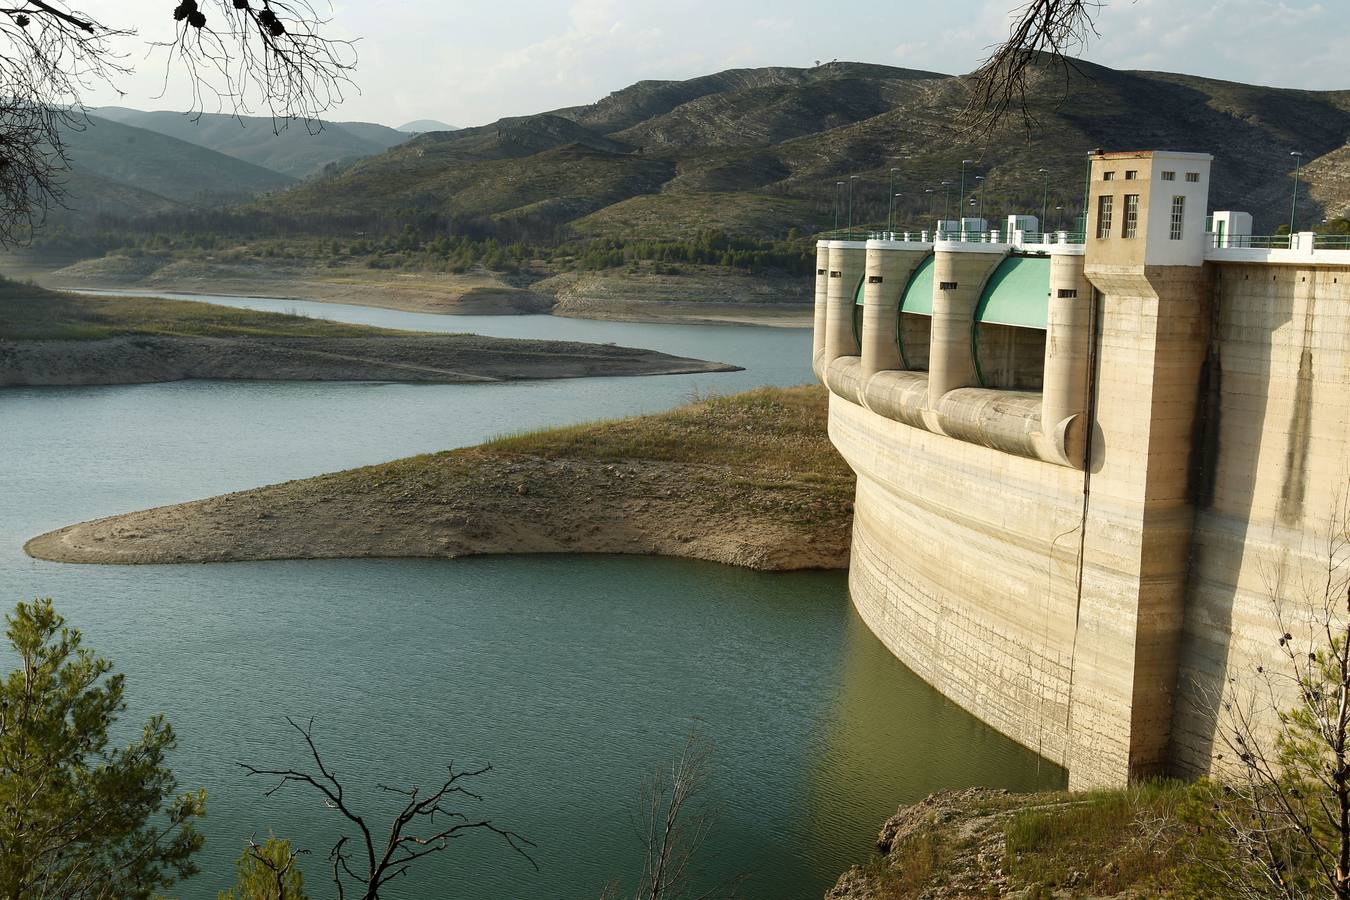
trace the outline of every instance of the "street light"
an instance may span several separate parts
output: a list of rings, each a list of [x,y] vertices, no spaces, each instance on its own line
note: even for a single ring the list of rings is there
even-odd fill
[[[944,219],[937,230],[940,233],[946,230],[946,227],[950,220],[950,186],[952,182],[948,180],[945,180],[940,183],[944,188]]]
[[[848,183],[848,227],[851,231],[853,224],[853,186],[855,181],[862,177],[858,175],[850,175]]]
[[[843,181],[836,181],[836,191],[834,207],[834,231],[838,231],[839,216],[842,203],[842,195]]]
[[[902,193],[893,193],[890,199],[890,206],[888,218],[888,233],[893,233],[893,225],[889,224],[893,219],[896,206],[896,200],[902,196]]]
[[[927,220],[930,224],[933,220],[933,205],[935,198],[935,190],[930,188],[924,191],[928,196]]]
[[[1290,246],[1293,247],[1293,237],[1295,226],[1295,217],[1299,176],[1303,154],[1301,151],[1291,151],[1290,155],[1296,158],[1296,170],[1293,187],[1293,197],[1291,201],[1291,210],[1289,230],[1291,243]]]
[[[1039,225],[1042,233],[1046,232],[1046,219],[1048,204],[1048,188],[1049,170],[1045,168],[1041,168],[1037,171],[1044,175],[1044,185],[1042,213]]]
[[[979,207],[978,216],[982,221],[984,218],[984,198],[985,176],[979,175],[974,177],[977,182],[977,192],[979,199]]]
[[[893,203],[890,203],[888,210],[887,232],[893,231]],[[894,192],[894,177],[896,172],[900,170],[896,168],[890,168],[889,173],[890,178],[889,187],[889,191],[893,196]]]
[[[1055,208],[1057,213],[1056,224],[1056,231],[1062,230],[1062,214],[1063,206],[1058,204]]]
[[[967,164],[973,163],[973,160],[967,159],[963,159],[961,162],[961,170],[960,189],[958,195],[958,199],[965,196],[964,192],[965,170]],[[964,231],[963,222],[957,231]],[[958,214],[961,214],[959,208],[958,209]]]

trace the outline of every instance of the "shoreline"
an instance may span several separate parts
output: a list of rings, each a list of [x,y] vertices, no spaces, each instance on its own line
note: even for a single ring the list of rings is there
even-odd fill
[[[851,532],[853,478],[840,459],[832,457],[820,421],[826,413],[821,389],[765,389],[697,402],[666,413],[507,438],[464,449],[416,457],[70,525],[30,539],[23,548],[32,557],[59,563],[150,564],[346,558],[453,558],[471,555],[537,553],[612,553],[687,557],[767,571],[846,568]]]
[[[600,320],[682,324],[746,325],[807,328],[812,325],[813,301],[800,278],[758,276],[706,267],[689,267],[679,276],[621,271],[575,272],[529,278],[478,271],[460,274],[374,270],[297,265],[230,264],[188,260],[170,262],[122,258],[82,260],[60,269],[33,268],[29,273],[43,286],[55,290],[171,293],[195,296],[255,297],[364,306],[443,315],[551,315]]]

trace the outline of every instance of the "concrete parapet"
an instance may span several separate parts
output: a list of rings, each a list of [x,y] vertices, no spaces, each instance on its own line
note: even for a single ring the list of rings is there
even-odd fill
[[[866,243],[861,241],[830,241],[829,246],[829,265],[823,365],[826,369],[832,361],[843,356],[860,356],[860,348],[854,325],[856,288],[864,273],[866,262]]]

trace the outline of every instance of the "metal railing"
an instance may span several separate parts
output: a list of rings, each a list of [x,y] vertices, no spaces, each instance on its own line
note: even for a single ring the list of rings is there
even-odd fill
[[[1210,248],[1221,249],[1289,249],[1291,245],[1291,236],[1287,234],[1283,235],[1222,235],[1211,232],[1206,234],[1207,241]]]
[[[1080,245],[1085,243],[1085,235],[1080,232],[1055,231],[1047,232],[1020,232],[1020,241],[1015,239],[1017,232],[1012,235],[998,229],[983,231],[954,231],[919,229],[897,229],[893,231],[841,230],[822,232],[818,239],[863,242],[870,240],[902,241],[932,243],[935,239],[943,242],[1061,245]]]
[[[1340,234],[1317,234],[1314,239],[1314,249],[1350,249],[1350,235]]]

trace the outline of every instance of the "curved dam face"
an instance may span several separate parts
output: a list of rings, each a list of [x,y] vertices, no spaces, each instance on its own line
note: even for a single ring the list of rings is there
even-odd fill
[[[838,396],[831,397],[830,438],[858,475],[849,584],[854,605],[868,626],[898,658],[941,692],[1005,734],[1058,763],[1067,759],[1072,643],[1074,631],[1079,522],[1082,514],[1082,473],[932,434],[876,415]]]
[[[1221,699],[1240,689],[1247,674],[1280,663],[1279,624],[1271,600],[1300,602],[1270,586],[1270,572],[1292,587],[1325,578],[1327,542],[1348,524],[1335,519],[1328,498],[1350,494],[1350,250],[1319,246],[1313,234],[1297,234],[1284,249],[1265,250],[1204,229],[1210,158],[1205,154],[1132,152],[1093,157],[1085,236],[1040,234],[1026,217],[1011,217],[1007,233],[964,219],[959,232],[847,235],[818,244],[813,368],[830,391],[829,437],[857,475],[849,589],[860,616],[895,656],[948,697],[1005,734],[1068,769],[1070,788],[1118,786],[1143,776],[1218,772],[1223,751]]]

